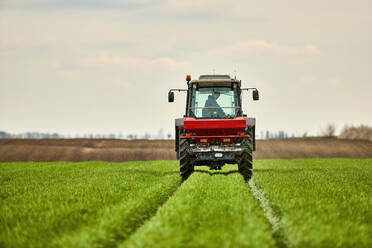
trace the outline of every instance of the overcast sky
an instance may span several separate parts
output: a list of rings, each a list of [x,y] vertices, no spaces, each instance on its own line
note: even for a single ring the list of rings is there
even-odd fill
[[[306,131],[315,134],[328,123],[335,123],[340,130],[345,124],[372,124],[372,0],[330,0],[294,1],[240,0],[232,1],[198,0],[177,1],[167,0],[64,0],[0,0],[0,130],[11,132],[42,131],[66,134],[101,133],[156,133],[161,127],[167,132],[173,132],[174,118],[184,115],[185,93],[176,93],[173,105],[167,102],[167,89],[186,87],[185,74],[191,74],[193,78],[212,72],[235,75],[242,80],[244,87],[259,87],[261,100],[253,103],[250,94],[246,94],[243,103],[245,112],[250,116],[256,116],[258,130],[283,130],[300,134]]]

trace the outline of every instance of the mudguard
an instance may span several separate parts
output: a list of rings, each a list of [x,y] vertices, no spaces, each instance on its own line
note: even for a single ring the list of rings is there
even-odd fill
[[[179,159],[179,150],[180,134],[181,133],[179,129],[180,127],[182,131],[183,130],[184,124],[184,119],[182,118],[179,118],[175,119],[175,148],[177,159]]]
[[[246,120],[246,130],[249,136],[252,137],[253,149],[254,152],[256,149],[255,131],[255,127],[256,119],[251,117],[247,117]],[[252,129],[249,129],[249,126],[252,126]]]

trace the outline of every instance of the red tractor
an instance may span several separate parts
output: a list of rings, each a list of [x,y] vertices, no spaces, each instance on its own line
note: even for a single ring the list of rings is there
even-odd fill
[[[255,88],[241,88],[241,81],[230,77],[229,75],[201,75],[198,80],[191,80],[191,75],[186,75],[187,89],[171,89],[168,94],[168,102],[174,102],[174,91],[187,91],[186,108],[184,118],[179,118],[175,120],[175,149],[177,153],[177,158],[180,162],[180,174],[183,179],[187,179],[194,170],[194,166],[200,166],[205,165],[210,167],[210,169],[220,170],[223,165],[227,163],[232,164],[238,164],[238,170],[247,181],[252,175],[252,153],[255,149],[255,118],[248,118],[242,111],[242,91],[253,90],[253,100],[259,100],[258,90]]]

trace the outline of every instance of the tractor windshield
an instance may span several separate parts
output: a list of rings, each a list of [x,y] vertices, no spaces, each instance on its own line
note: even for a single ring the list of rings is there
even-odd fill
[[[192,94],[192,98],[190,110],[196,118],[232,118],[236,117],[239,110],[237,90],[229,87],[207,87],[205,88],[193,89]]]

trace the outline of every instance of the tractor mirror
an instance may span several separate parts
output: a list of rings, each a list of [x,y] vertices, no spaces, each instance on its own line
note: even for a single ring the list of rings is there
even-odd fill
[[[253,99],[255,101],[259,100],[259,94],[258,90],[254,90],[252,93]]]
[[[168,92],[168,102],[174,102],[174,92],[170,92],[172,91]]]

